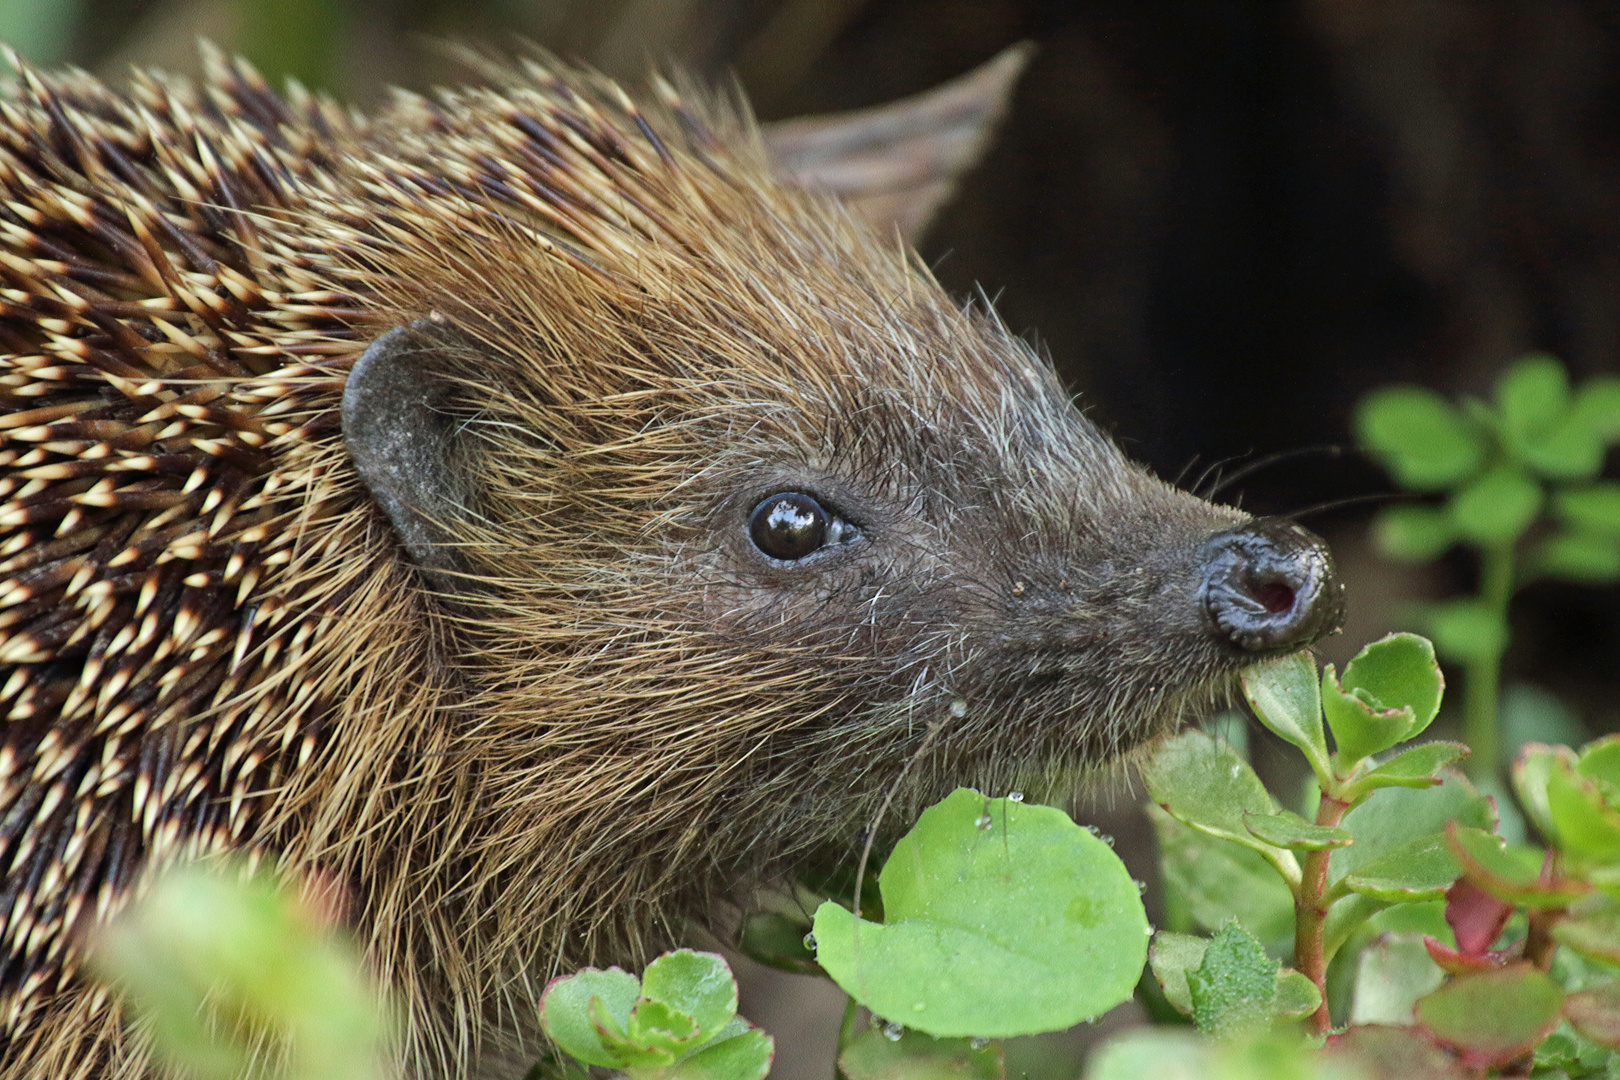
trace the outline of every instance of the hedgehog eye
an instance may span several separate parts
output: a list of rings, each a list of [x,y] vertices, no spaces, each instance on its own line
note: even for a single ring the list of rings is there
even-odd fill
[[[812,497],[798,492],[784,492],[770,496],[757,505],[750,515],[749,532],[751,540],[762,553],[776,560],[793,561],[805,558],[829,543],[846,543],[855,538],[856,530],[847,523],[832,515]]]

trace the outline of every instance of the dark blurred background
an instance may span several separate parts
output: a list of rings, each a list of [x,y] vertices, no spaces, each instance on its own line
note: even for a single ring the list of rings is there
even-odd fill
[[[276,80],[290,75],[363,107],[381,103],[390,84],[419,90],[474,78],[432,43],[449,39],[513,48],[528,40],[634,84],[670,60],[716,82],[736,77],[764,120],[874,105],[937,85],[1024,38],[1039,44],[993,147],[922,243],[944,285],[963,296],[982,286],[1013,328],[1041,342],[1097,420],[1161,475],[1195,481],[1214,462],[1231,471],[1294,450],[1222,492],[1252,510],[1286,514],[1390,491],[1381,471],[1354,457],[1323,452],[1349,440],[1348,414],[1367,389],[1398,380],[1484,396],[1503,365],[1530,349],[1558,354],[1577,378],[1620,369],[1620,4],[1590,0],[396,0],[0,0],[0,34],[37,62],[80,64],[116,84],[133,63],[198,73],[197,36],[245,53]],[[1545,685],[1574,707],[1592,733],[1619,727],[1620,611],[1614,590],[1539,583],[1516,600],[1508,678]],[[1470,587],[1474,567],[1461,555],[1423,571],[1395,567],[1372,556],[1364,538],[1371,501],[1311,512],[1306,520],[1332,539],[1350,588],[1351,626],[1324,651],[1334,660],[1399,622],[1401,602]],[[815,1013],[795,1006],[769,1029]]]

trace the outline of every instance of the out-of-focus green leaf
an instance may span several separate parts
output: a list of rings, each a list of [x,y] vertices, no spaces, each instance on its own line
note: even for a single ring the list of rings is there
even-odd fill
[[[1560,490],[1553,496],[1552,507],[1555,514],[1569,524],[1601,535],[1620,536],[1620,482],[1600,481],[1583,487]]]
[[[1535,546],[1528,560],[1530,569],[1535,573],[1581,583],[1606,583],[1620,578],[1620,538],[1573,528],[1552,534]]]
[[[1571,412],[1573,416],[1596,432],[1600,438],[1610,442],[1620,439],[1620,377],[1600,375],[1589,379],[1582,384],[1575,396]]]
[[[1005,1075],[1004,1052],[999,1044],[992,1043],[975,1047],[968,1038],[940,1039],[908,1030],[898,1039],[891,1039],[880,1030],[869,1029],[853,1039],[839,1054],[838,1069],[847,1080],[1002,1080]]]
[[[1478,830],[1448,827],[1447,846],[1473,884],[1498,899],[1515,906],[1530,908],[1561,908],[1591,890],[1583,883],[1565,878],[1541,879],[1545,852],[1525,845],[1503,844],[1500,838]]]
[[[772,967],[798,974],[824,975],[814,958],[814,954],[803,942],[811,927],[809,920],[801,921],[778,911],[761,911],[751,915],[743,922],[738,948],[752,959]]]
[[[1568,759],[1555,755],[1549,762],[1545,780],[1546,806],[1559,847],[1571,856],[1603,863],[1620,862],[1620,811],[1608,804],[1598,782],[1580,775]]]
[[[1508,466],[1499,466],[1486,472],[1455,493],[1447,506],[1451,520],[1460,535],[1482,546],[1493,547],[1513,542],[1534,522],[1541,509],[1543,494],[1540,484],[1519,470]]]
[[[1564,1003],[1564,1014],[1579,1032],[1596,1043],[1610,1048],[1620,1048],[1620,982],[1611,981],[1568,995]]]
[[[1363,949],[1357,957],[1357,977],[1350,1013],[1351,1024],[1381,1024],[1408,1025],[1412,1023],[1414,1006],[1418,999],[1438,988],[1444,980],[1444,972],[1436,965],[1418,934],[1386,934]]]
[[[139,1019],[151,1033],[156,1054],[170,1069],[203,1080],[232,1080],[246,1074],[255,1055],[269,1052],[283,1058],[289,1074],[304,1080],[379,1080],[384,1076],[386,1015],[353,947],[323,924],[318,915],[268,877],[189,864],[168,871],[96,939],[91,961],[97,972],[122,990],[132,1019]]]
[[[1576,759],[1574,752],[1567,746],[1531,742],[1522,746],[1512,769],[1512,782],[1520,803],[1537,829],[1550,840],[1557,840],[1557,835],[1548,801],[1548,781],[1555,762],[1562,762],[1562,767],[1572,772]]]
[[[1573,903],[1566,917],[1554,923],[1551,933],[1555,941],[1585,956],[1613,963],[1620,963],[1620,900],[1605,893],[1597,893],[1583,898]]]
[[[1457,533],[1448,513],[1443,508],[1424,505],[1399,505],[1382,508],[1375,516],[1371,525],[1375,545],[1381,553],[1396,561],[1418,564],[1428,562],[1442,554],[1457,540]]]
[[[1453,1047],[1465,1067],[1481,1068],[1503,1065],[1527,1053],[1559,1023],[1564,997],[1563,992],[1551,978],[1527,963],[1516,963],[1501,969],[1458,977],[1418,1001],[1414,1011],[1419,1024],[1439,1041]]]
[[[1474,473],[1484,462],[1487,444],[1469,421],[1445,398],[1425,388],[1398,386],[1376,390],[1361,402],[1353,419],[1359,442],[1382,460],[1402,486],[1419,490],[1439,490],[1451,487]]]
[[[1516,439],[1545,430],[1561,418],[1570,409],[1572,398],[1567,374],[1561,362],[1547,354],[1533,354],[1520,359],[1503,372],[1497,382],[1496,397],[1505,432]]]
[[[1508,640],[1508,627],[1499,614],[1478,600],[1462,599],[1433,605],[1426,620],[1428,633],[1439,653],[1451,659],[1462,662],[1493,660],[1505,651]]]

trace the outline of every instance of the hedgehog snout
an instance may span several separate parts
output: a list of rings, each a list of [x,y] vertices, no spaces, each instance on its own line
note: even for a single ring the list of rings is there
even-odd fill
[[[1212,537],[1200,549],[1203,577],[1198,596],[1217,638],[1245,654],[1265,655],[1301,648],[1340,628],[1344,614],[1343,587],[1337,578],[1330,550],[1317,535],[1291,522],[1274,519],[1258,519]]]

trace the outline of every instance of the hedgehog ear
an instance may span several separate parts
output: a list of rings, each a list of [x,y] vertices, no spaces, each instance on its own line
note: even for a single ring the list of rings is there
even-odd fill
[[[451,386],[442,361],[450,345],[443,328],[426,319],[392,329],[375,340],[358,359],[347,378],[341,404],[341,422],[346,448],[362,480],[390,520],[410,558],[427,573],[436,586],[456,591],[453,581],[464,566],[451,526],[466,515],[471,493],[458,451],[463,423],[449,408]]]
[[[1007,110],[1015,84],[1035,51],[1032,42],[1022,42],[1002,51],[975,70],[920,94],[871,109],[777,122],[764,127],[763,136],[779,175],[801,187],[835,193],[858,215],[885,232],[896,227],[909,242],[917,242],[954,191],[959,180],[981,160]]]

